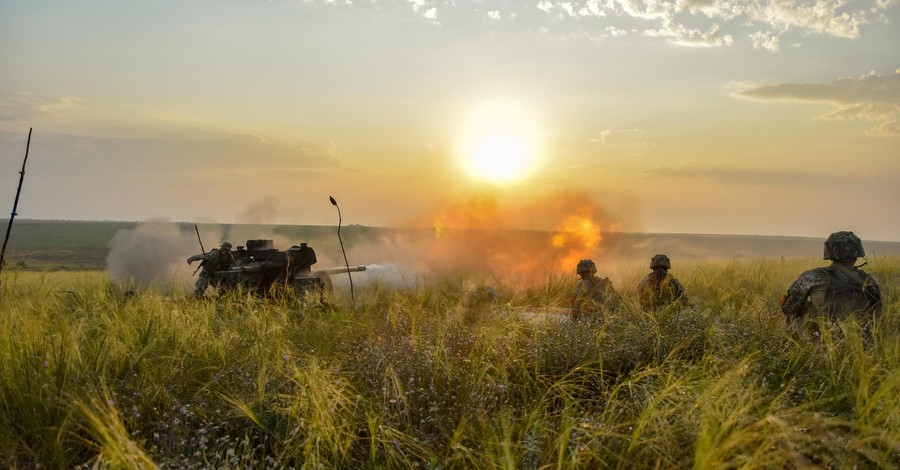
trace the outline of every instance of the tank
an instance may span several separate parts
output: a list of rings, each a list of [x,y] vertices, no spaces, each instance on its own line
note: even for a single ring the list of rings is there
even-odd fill
[[[312,295],[320,302],[333,290],[330,275],[341,273],[366,271],[366,265],[320,269],[313,269],[313,265],[317,262],[315,251],[305,242],[291,247],[285,251],[276,249],[272,240],[264,239],[247,240],[246,246],[239,246],[232,253],[236,263],[227,270],[213,272],[213,284],[226,291],[239,290],[267,297],[282,287],[286,288],[305,298]]]

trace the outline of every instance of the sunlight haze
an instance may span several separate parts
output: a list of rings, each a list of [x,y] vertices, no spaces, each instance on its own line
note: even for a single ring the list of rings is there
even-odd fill
[[[900,7],[897,0],[848,2],[788,1],[510,1],[376,0],[361,2],[322,0],[208,0],[132,2],[86,0],[81,2],[0,0],[0,211],[12,207],[29,127],[35,128],[18,216],[37,219],[169,220],[294,224],[337,224],[329,194],[340,202],[345,223],[381,226],[435,225],[486,194],[507,213],[525,213],[564,194],[590,200],[609,220],[585,222],[635,232],[752,234],[824,237],[836,230],[852,230],[865,240],[900,240]],[[514,217],[509,228],[554,228],[579,215],[577,198],[559,206],[558,219]]]

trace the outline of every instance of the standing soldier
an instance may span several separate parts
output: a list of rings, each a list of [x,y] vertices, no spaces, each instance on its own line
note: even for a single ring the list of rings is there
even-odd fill
[[[226,270],[236,262],[231,252],[232,246],[231,242],[225,241],[218,249],[213,249],[207,253],[199,254],[186,258],[189,265],[195,261],[201,261],[201,271],[198,279],[195,285],[195,295],[200,298],[204,293],[206,289],[212,282],[213,273],[217,271],[222,271]]]
[[[656,254],[651,258],[650,265],[651,273],[641,280],[638,287],[638,292],[641,308],[647,312],[654,312],[664,308],[669,305],[677,302],[686,306],[688,302],[684,288],[680,282],[667,271],[672,267],[669,257],[664,254]]]
[[[873,315],[880,312],[882,308],[880,287],[873,277],[855,266],[857,259],[866,256],[861,241],[852,231],[839,231],[831,234],[824,243],[824,259],[833,261],[829,266],[812,269],[802,273],[781,299],[781,308],[789,323],[801,321],[807,315],[823,316],[826,320],[837,321],[848,317],[854,313],[861,313],[865,328]]]
[[[579,321],[583,316],[592,318],[615,308],[620,304],[620,297],[614,289],[611,282],[608,278],[600,278],[595,275],[597,271],[595,263],[589,259],[582,259],[577,265],[576,270],[581,279],[577,283],[574,294],[571,311],[572,321]]]

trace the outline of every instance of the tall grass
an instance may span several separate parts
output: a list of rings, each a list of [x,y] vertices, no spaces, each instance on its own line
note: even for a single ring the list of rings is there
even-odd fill
[[[500,303],[473,313],[465,300],[466,279],[430,279],[421,287],[398,291],[375,285],[360,293],[355,311],[343,297],[326,307],[301,308],[290,296],[267,301],[243,295],[199,302],[173,289],[149,289],[129,298],[98,273],[44,273],[4,272],[0,312],[0,467],[195,468],[724,468],[898,467],[900,456],[900,259],[879,257],[868,267],[884,287],[886,309],[867,334],[854,321],[822,325],[817,340],[787,328],[776,300],[797,274],[818,263],[813,260],[710,261],[682,267],[675,273],[686,286],[693,306],[647,314],[635,307],[631,287],[643,272],[638,269],[623,274],[618,289],[626,293],[627,305],[601,322],[572,324],[549,312],[567,306],[573,280],[552,277],[542,286],[498,285]]]

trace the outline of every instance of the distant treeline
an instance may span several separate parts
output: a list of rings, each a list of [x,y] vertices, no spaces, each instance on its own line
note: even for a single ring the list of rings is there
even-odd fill
[[[110,242],[120,230],[136,228],[142,222],[38,220],[16,219],[6,252],[7,266],[39,270],[100,270],[105,268]],[[774,258],[816,257],[821,255],[825,233],[821,238],[725,235],[682,234],[606,233],[599,249],[607,259],[642,259],[656,253],[665,253],[675,259],[745,258],[751,257]],[[231,239],[233,234],[260,233],[259,238],[278,237],[297,243],[304,241],[319,250],[338,252],[337,226],[224,224],[200,224],[201,233],[205,233],[204,227],[216,226],[216,236],[231,240],[235,245],[243,245],[247,240]],[[343,241],[348,248],[361,243],[371,243],[375,248],[378,241],[387,238],[421,241],[436,236],[431,229],[406,229],[370,227],[358,225],[350,225],[342,228]],[[900,242],[880,242],[863,239],[868,256],[900,255]],[[507,231],[504,238],[531,241],[547,238],[547,232],[523,231]],[[193,231],[193,222],[173,222],[183,231]],[[472,231],[472,237],[490,237],[493,231]],[[207,239],[205,249],[211,249],[218,240]],[[9,221],[0,219],[3,228]]]

